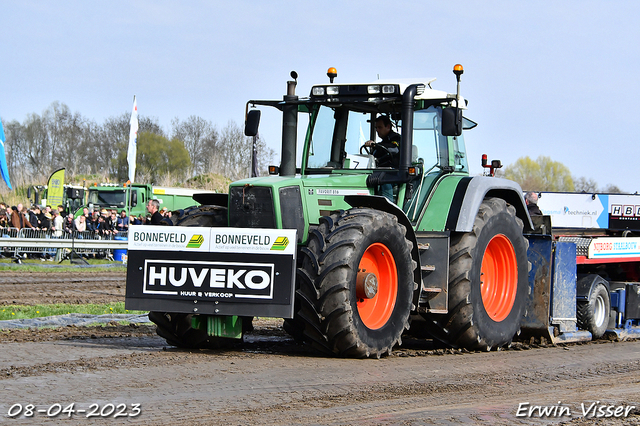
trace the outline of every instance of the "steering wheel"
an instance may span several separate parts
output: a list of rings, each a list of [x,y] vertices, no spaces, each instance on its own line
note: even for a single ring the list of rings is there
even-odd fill
[[[392,155],[388,149],[384,146],[380,144],[374,144],[369,146],[363,144],[360,148],[360,154],[366,153],[366,155],[373,155],[374,152],[378,152],[382,151],[381,155],[376,155],[376,160],[377,164],[391,161]]]

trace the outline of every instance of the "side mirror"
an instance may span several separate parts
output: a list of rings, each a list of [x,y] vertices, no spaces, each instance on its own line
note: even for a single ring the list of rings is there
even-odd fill
[[[246,136],[256,136],[258,132],[259,123],[261,114],[261,111],[256,109],[248,111],[248,112],[245,124],[245,130],[244,132]]]
[[[442,134],[445,136],[460,136],[462,133],[462,110],[458,108],[444,108],[442,111]]]

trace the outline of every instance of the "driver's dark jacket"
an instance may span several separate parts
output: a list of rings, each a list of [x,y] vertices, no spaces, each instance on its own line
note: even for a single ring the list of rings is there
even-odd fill
[[[378,167],[388,167],[399,168],[399,159],[400,157],[399,148],[401,137],[398,133],[391,131],[380,141],[375,145],[381,145],[388,150],[391,155],[390,158],[383,149],[374,149],[373,154],[376,158]]]

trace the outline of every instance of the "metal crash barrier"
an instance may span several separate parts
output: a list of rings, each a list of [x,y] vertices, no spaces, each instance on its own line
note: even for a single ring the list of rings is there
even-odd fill
[[[127,232],[120,232],[113,234],[100,234],[90,231],[79,232],[51,231],[39,230],[28,228],[19,230],[14,228],[3,228],[0,232],[0,250],[5,255],[19,258],[31,255],[60,259],[62,255],[62,250],[72,251],[81,256],[112,258],[114,250],[120,251],[127,249]]]

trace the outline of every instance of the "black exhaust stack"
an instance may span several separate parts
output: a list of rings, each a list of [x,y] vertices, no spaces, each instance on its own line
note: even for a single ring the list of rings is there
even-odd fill
[[[287,82],[287,93],[283,98],[285,104],[282,109],[283,117],[280,176],[294,176],[296,172],[296,151],[297,139],[298,109],[297,102],[298,98],[295,94],[295,90],[298,76],[296,72],[292,70],[291,77],[295,80]]]

